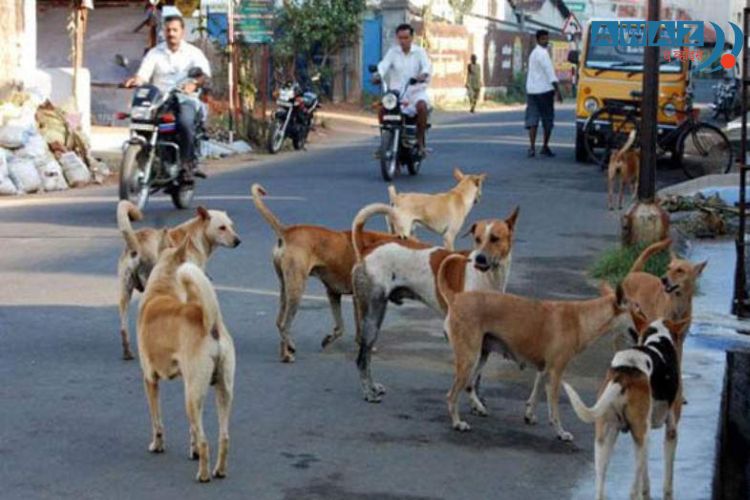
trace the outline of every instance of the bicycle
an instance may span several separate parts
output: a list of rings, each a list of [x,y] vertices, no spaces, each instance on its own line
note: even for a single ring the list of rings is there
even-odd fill
[[[709,174],[728,173],[734,161],[732,148],[726,135],[714,125],[699,120],[699,110],[692,107],[692,100],[688,96],[684,110],[679,110],[671,103],[664,106],[671,106],[671,112],[685,117],[676,127],[657,136],[657,154],[662,156],[669,152],[673,163],[680,166],[687,177],[691,179]],[[592,114],[583,126],[583,141],[588,157],[605,170],[607,166],[611,152],[621,148],[624,144],[630,131],[634,128],[639,134],[641,92],[635,91],[630,93],[633,100],[613,99],[604,99],[604,106]],[[641,141],[639,136],[636,142]]]

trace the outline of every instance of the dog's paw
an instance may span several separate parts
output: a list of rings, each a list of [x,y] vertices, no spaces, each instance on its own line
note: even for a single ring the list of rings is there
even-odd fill
[[[574,438],[574,437],[570,432],[566,431],[562,431],[558,433],[558,439],[565,442],[572,442]]]
[[[222,479],[226,478],[226,471],[224,470],[220,470],[218,467],[214,469],[213,473],[213,477],[218,479]]]
[[[474,405],[471,409],[471,413],[478,416],[482,417],[486,417],[488,416],[488,412],[485,407],[475,406]]]
[[[373,403],[378,403],[382,402],[382,397],[372,392],[371,392],[364,395],[364,399],[366,402]]]
[[[386,389],[385,386],[379,383],[373,383],[372,388],[372,389],[378,396],[382,396],[386,393]]]
[[[154,441],[152,442],[151,442],[148,448],[149,452],[154,453],[164,453],[165,449],[162,441]]]
[[[287,354],[282,355],[281,360],[282,363],[294,363],[295,359],[294,355],[290,353],[285,353]]]
[[[536,425],[537,423],[537,417],[533,413],[529,413],[527,412],[524,416],[524,422],[528,425]]]
[[[189,451],[188,457],[189,459],[194,461],[199,459],[199,454],[197,449],[191,448]]]
[[[211,477],[207,472],[205,473],[198,472],[196,476],[196,480],[200,483],[207,483],[211,481]]]
[[[467,422],[463,421],[459,421],[453,424],[453,429],[460,432],[467,432],[471,430],[471,427]]]

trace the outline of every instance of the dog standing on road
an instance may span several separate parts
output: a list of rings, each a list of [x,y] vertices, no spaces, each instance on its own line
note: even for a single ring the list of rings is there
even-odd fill
[[[325,286],[334,320],[334,331],[322,340],[322,347],[325,348],[344,334],[344,323],[341,310],[341,296],[352,294],[351,271],[355,261],[355,255],[352,243],[351,231],[337,231],[314,225],[283,225],[264,203],[262,197],[267,193],[260,184],[252,184],[251,192],[256,208],[276,234],[278,239],[273,251],[273,264],[280,283],[280,305],[276,324],[281,338],[280,354],[282,362],[293,362],[296,349],[290,333],[290,328],[305,290],[308,277],[312,275],[320,279]],[[363,232],[362,237],[367,245],[393,239],[393,235],[377,232]]]
[[[398,194],[394,185],[389,186],[388,191],[391,204],[411,231],[415,223],[423,226],[438,234],[443,236],[444,246],[449,250],[454,250],[454,241],[471,209],[481,199],[482,186],[486,178],[486,174],[472,175],[466,175],[458,168],[454,168],[453,174],[458,183],[454,188],[447,192],[435,194],[409,193]]]
[[[617,352],[612,361],[597,401],[593,407],[588,409],[574,389],[565,382],[564,387],[579,418],[588,423],[595,423],[595,436],[596,499],[604,500],[604,484],[607,467],[619,432],[630,432],[636,449],[636,473],[630,495],[631,499],[650,499],[650,485],[648,473],[648,435],[650,430],[665,425],[663,498],[671,500],[673,496],[673,471],[677,439],[677,429],[683,405],[680,360],[677,346],[682,344],[690,319],[677,322],[661,320],[648,324],[644,319],[635,324],[641,324],[639,339],[638,346]]]
[[[470,424],[460,419],[458,405],[460,393],[466,389],[471,401],[472,409],[481,416],[487,416],[487,410],[476,393],[476,386],[483,367],[490,353],[495,351],[519,363],[528,362],[538,370],[532,392],[526,404],[525,420],[529,425],[536,422],[535,410],[542,380],[548,375],[549,379],[546,386],[549,418],[560,440],[571,441],[574,437],[563,428],[559,414],[559,393],[562,376],[567,365],[573,358],[614,326],[617,319],[629,315],[621,287],[615,291],[604,285],[601,297],[583,301],[540,301],[509,294],[486,291],[466,291],[458,294],[448,282],[448,265],[465,261],[466,257],[454,254],[442,262],[438,276],[438,289],[448,306],[444,327],[454,353],[454,381],[447,398],[453,428],[460,431],[470,431]]]
[[[608,210],[614,210],[613,195],[615,181],[619,175],[619,181],[618,208],[622,209],[623,205],[624,189],[625,185],[629,186],[632,198],[634,198],[636,194],[639,179],[640,169],[640,152],[632,148],[635,142],[636,136],[636,131],[632,129],[624,146],[610,155],[608,167]]]
[[[232,339],[224,324],[215,291],[202,269],[189,260],[189,253],[195,254],[195,243],[188,235],[178,247],[164,250],[152,272],[139,308],[138,329],[138,348],[152,425],[152,440],[148,450],[154,453],[164,452],[164,434],[159,397],[159,380],[183,376],[186,409],[190,427],[190,457],[199,460],[197,479],[201,482],[209,482],[209,446],[203,428],[202,417],[204,400],[210,385],[215,385],[219,428],[218,458],[213,474],[216,478],[225,478],[229,443],[229,421],[232,402],[235,367],[235,352]]]
[[[446,305],[436,288],[438,270],[447,256],[457,254],[444,248],[431,246],[425,243],[393,238],[367,246],[362,229],[369,218],[379,213],[394,218],[396,210],[388,206],[376,204],[364,207],[353,220],[352,237],[357,263],[352,271],[353,294],[359,349],[357,361],[364,398],[369,402],[379,402],[386,389],[373,381],[370,369],[371,352],[376,341],[387,309],[388,302],[399,304],[405,299],[417,300],[444,315],[446,311]],[[445,267],[445,280],[455,291],[479,289],[501,292],[505,290],[510,270],[513,236],[519,211],[517,207],[507,220],[495,219],[479,221],[470,228],[474,241],[474,250],[457,253],[463,256],[464,262],[453,262]]]
[[[202,268],[217,246],[236,248],[241,242],[235,231],[233,222],[224,211],[208,210],[201,206],[197,207],[197,216],[180,225],[168,230],[165,238],[160,229],[146,228],[134,231],[131,224],[131,220],[137,221],[143,218],[141,211],[129,201],[120,201],[117,208],[117,217],[118,227],[127,245],[118,260],[118,276],[120,284],[119,312],[120,316],[120,332],[124,359],[128,360],[133,359],[128,332],[128,310],[134,289],[143,292],[150,274],[164,248],[178,245],[188,236],[194,239],[192,247],[198,265]]]

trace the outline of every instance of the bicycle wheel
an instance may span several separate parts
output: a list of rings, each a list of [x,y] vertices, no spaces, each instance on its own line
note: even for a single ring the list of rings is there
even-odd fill
[[[628,133],[634,128],[638,128],[635,119],[621,110],[615,110],[605,107],[592,114],[584,125],[583,134],[583,143],[590,159],[602,169],[606,168],[608,163],[611,152],[622,147],[626,142]]]
[[[677,154],[677,160],[688,178],[694,178],[710,174],[719,174],[728,173],[732,166],[733,160],[733,151],[726,135],[718,128],[712,125],[704,123],[699,123],[689,128],[679,137],[676,150]]]

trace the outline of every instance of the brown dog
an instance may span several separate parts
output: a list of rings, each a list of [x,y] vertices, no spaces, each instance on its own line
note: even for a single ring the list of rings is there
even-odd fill
[[[399,214],[411,232],[415,223],[443,236],[444,246],[449,250],[454,250],[454,242],[470,210],[481,199],[482,186],[487,174],[471,175],[466,175],[458,168],[454,168],[453,174],[458,184],[448,192],[435,194],[409,193],[397,194],[395,186],[390,185],[388,191],[391,205]]]
[[[640,169],[640,152],[631,149],[636,139],[636,131],[632,130],[622,148],[614,152],[610,157],[608,168],[608,206],[609,210],[614,210],[613,199],[614,184],[618,176],[620,180],[619,189],[618,208],[622,209],[623,205],[624,189],[625,185],[629,186],[632,198],[635,197],[638,184]]]
[[[284,226],[268,208],[261,198],[267,193],[261,185],[253,184],[251,191],[256,208],[277,235],[278,240],[273,252],[273,264],[280,283],[280,305],[276,323],[281,339],[281,362],[293,362],[296,349],[289,330],[303,296],[308,276],[317,276],[325,286],[334,321],[334,330],[321,341],[323,349],[344,334],[344,323],[341,311],[341,296],[352,294],[351,271],[356,259],[352,244],[351,231],[337,231],[314,225],[300,225]],[[391,239],[393,235],[376,232],[365,232],[362,238],[369,244]]]
[[[663,499],[673,499],[673,470],[677,440],[677,427],[680,419],[683,402],[682,394],[680,346],[684,339],[690,320],[686,319],[681,321],[659,320],[650,324],[643,318],[633,317],[641,333],[633,332],[638,338],[638,346],[617,352],[612,361],[595,405],[588,409],[574,389],[565,382],[564,387],[579,418],[588,423],[595,422],[596,499],[604,500],[604,484],[607,466],[619,432],[630,432],[636,449],[636,473],[630,495],[631,499],[650,498],[650,487],[648,473],[648,436],[650,429],[665,426]]]
[[[161,252],[168,247],[178,245],[189,235],[195,241],[191,247],[198,265],[202,268],[217,246],[236,248],[241,241],[234,229],[234,223],[224,211],[208,210],[201,206],[196,209],[197,216],[180,225],[168,230],[165,239],[162,234],[162,230],[153,228],[144,228],[137,231],[133,230],[131,222],[141,220],[143,216],[139,209],[129,201],[120,201],[117,208],[118,227],[125,241],[126,246],[118,261],[118,275],[120,286],[119,312],[120,316],[120,332],[124,359],[128,360],[133,359],[128,332],[128,309],[134,290],[143,292],[152,269],[155,265]]]
[[[448,407],[454,429],[461,431],[471,430],[469,424],[459,418],[458,399],[461,391],[467,390],[474,411],[483,416],[487,416],[487,410],[476,394],[476,383],[490,352],[495,351],[519,363],[528,362],[538,370],[532,393],[526,404],[525,421],[530,424],[535,422],[535,409],[542,380],[548,374],[547,391],[549,419],[560,439],[570,441],[574,437],[561,424],[558,407],[560,385],[566,365],[579,353],[612,328],[616,321],[628,313],[621,287],[615,292],[605,284],[600,298],[583,301],[540,301],[509,294],[484,291],[471,291],[455,293],[447,280],[447,269],[451,262],[465,260],[464,256],[454,255],[444,260],[438,276],[438,288],[448,306],[448,314],[443,324],[453,350],[455,374],[453,384],[448,394]]]
[[[153,270],[140,305],[138,324],[138,348],[152,424],[152,441],[148,449],[156,454],[164,451],[164,434],[159,397],[159,380],[184,377],[186,409],[190,427],[190,456],[199,460],[197,479],[201,482],[209,481],[209,447],[202,424],[203,403],[210,385],[215,385],[219,428],[218,459],[213,474],[217,478],[225,478],[229,440],[228,428],[232,401],[235,366],[235,353],[232,339],[224,324],[215,291],[200,267],[189,261],[189,255],[196,255],[197,245],[187,236],[179,247],[165,249]]]

